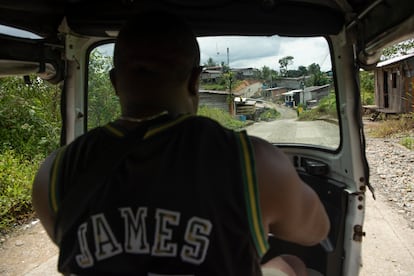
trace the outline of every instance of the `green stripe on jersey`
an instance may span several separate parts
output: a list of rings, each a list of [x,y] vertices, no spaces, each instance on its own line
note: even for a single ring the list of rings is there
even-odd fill
[[[104,126],[109,132],[118,137],[124,137],[125,135],[122,131],[116,128],[109,123]]]
[[[259,201],[259,196],[255,172],[255,167],[253,151],[249,140],[245,131],[237,133],[236,137],[238,142],[241,159],[242,171],[247,212],[252,237],[259,255],[261,257],[265,254],[268,249],[267,235],[265,233],[263,226]]]
[[[60,149],[59,149],[59,150],[53,162],[51,170],[51,174],[49,186],[49,203],[51,208],[55,215],[56,214],[58,210],[59,186],[58,188],[59,169],[61,168],[64,152],[65,154],[66,146]]]

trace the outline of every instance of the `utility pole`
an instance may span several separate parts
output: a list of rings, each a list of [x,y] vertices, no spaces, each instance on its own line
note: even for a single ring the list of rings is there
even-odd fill
[[[229,111],[231,115],[235,115],[235,109],[233,97],[232,92],[232,73],[230,69],[229,60],[229,47],[227,47],[227,64],[229,80]]]
[[[227,47],[227,64],[228,68],[230,68],[229,63],[229,47]]]

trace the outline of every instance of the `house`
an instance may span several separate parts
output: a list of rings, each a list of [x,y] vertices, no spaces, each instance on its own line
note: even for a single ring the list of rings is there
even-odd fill
[[[263,89],[263,97],[269,99],[274,102],[279,100],[283,98],[283,93],[285,93],[289,90],[285,87],[271,87],[273,88],[269,88]]]
[[[228,101],[229,93],[228,91],[224,91],[206,90],[200,89],[199,92],[199,105],[202,106],[207,106],[211,108],[215,108],[222,109],[228,112],[229,112],[229,106]]]
[[[241,115],[250,116],[248,117],[254,116],[254,115],[256,111],[256,101],[252,99],[249,99],[241,97],[235,97],[234,100],[235,105],[236,109],[234,110],[236,110],[235,114],[237,115]]]
[[[205,69],[201,72],[201,80],[205,82],[215,82],[222,76],[222,72],[221,70]]]
[[[316,104],[323,98],[329,95],[330,90],[331,86],[330,84],[324,84],[326,85],[317,86],[313,86],[305,87],[304,92],[303,99],[300,101],[303,103],[307,106],[311,106],[313,102],[315,104]]]
[[[256,110],[256,101],[252,99],[243,98],[240,93],[236,92],[232,93],[233,99],[233,109],[234,110],[230,111],[229,97],[230,95],[228,91],[204,90],[199,90],[199,100],[200,106],[206,106],[210,108],[216,108],[221,109],[234,115],[242,115],[253,116]]]
[[[396,114],[414,112],[414,95],[413,91],[414,83],[414,53],[412,53],[407,55],[380,62],[377,65],[376,69],[374,70],[375,84],[375,103],[377,112],[381,112],[387,114]]]
[[[320,100],[324,97],[329,95],[330,88],[330,84],[325,84],[327,85],[305,87],[305,89],[299,89],[291,90],[282,94],[285,98],[285,104],[291,107],[295,107],[300,104],[310,107],[317,105]]]
[[[243,79],[252,78],[256,75],[260,73],[260,70],[259,70],[255,68],[233,68],[229,70],[234,73],[234,74],[237,79]]]
[[[308,77],[310,76],[303,76],[299,77],[285,77],[277,79],[276,82],[278,87],[285,87],[289,90],[292,90],[301,89],[304,87],[306,79],[310,78]]]

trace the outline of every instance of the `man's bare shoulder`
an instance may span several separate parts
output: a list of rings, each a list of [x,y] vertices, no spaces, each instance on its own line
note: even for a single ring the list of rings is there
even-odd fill
[[[255,136],[249,136],[255,155],[256,164],[259,166],[265,166],[266,164],[270,164],[274,166],[277,166],[272,169],[280,168],[287,169],[291,170],[292,168],[290,161],[285,153],[277,146],[270,143],[262,138]]]

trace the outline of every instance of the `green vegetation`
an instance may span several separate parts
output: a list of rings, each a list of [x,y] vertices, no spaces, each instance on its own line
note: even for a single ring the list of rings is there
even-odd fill
[[[4,232],[13,225],[20,222],[24,219],[33,215],[31,204],[31,185],[39,164],[44,157],[59,146],[60,128],[60,89],[56,86],[45,83],[35,76],[31,76],[31,84],[26,84],[22,78],[12,77],[0,79],[0,185],[0,232]]]
[[[225,91],[227,89],[225,84],[219,83],[202,83],[201,85],[201,89],[208,90],[221,91]]]
[[[205,106],[200,106],[198,110],[198,115],[208,117],[215,120],[225,127],[231,129],[239,129],[243,128],[246,124],[246,122],[243,122],[234,118],[227,112],[221,109],[217,108],[212,108]]]
[[[324,119],[336,119],[337,117],[336,100],[335,92],[331,91],[328,96],[325,97],[320,100],[318,105],[314,108],[310,109],[304,109],[298,116],[298,120],[307,121],[311,120]]]
[[[280,66],[280,72],[281,76],[287,77],[288,76],[287,71],[288,73],[288,65],[294,64],[293,63],[294,56],[286,56],[278,60],[278,62]]]
[[[59,106],[60,98],[60,89],[56,86],[51,85],[44,82],[40,79],[32,76],[31,84],[26,84],[22,78],[12,77],[0,79],[0,139],[1,137],[0,152],[11,150],[29,160],[34,158],[38,155],[44,156],[49,153],[59,145],[60,123],[60,110]]]
[[[0,233],[7,232],[11,226],[22,222],[34,216],[31,201],[31,185],[33,181],[36,170],[37,171],[40,159],[28,160],[23,156],[12,150],[5,150],[1,152],[0,161]]]
[[[270,108],[268,108],[263,111],[265,112],[260,113],[259,118],[264,121],[271,121],[276,119],[280,117],[281,115],[276,109]]]
[[[374,103],[374,72],[372,71],[367,71],[361,70],[359,75],[360,77],[360,83],[361,99],[362,105],[373,105]]]
[[[103,55],[98,49],[94,49],[90,54],[89,67],[88,94],[88,130],[105,124],[120,116],[120,108],[119,99],[116,95],[109,78],[108,73],[113,66],[111,57]]]
[[[413,139],[414,132],[413,134],[414,126],[414,113],[410,114],[404,115],[397,119],[392,119],[381,121],[375,124],[375,126],[367,127],[367,135],[378,138],[386,138],[399,137],[401,144],[410,149],[413,149],[413,145],[414,137]]]
[[[224,73],[222,77],[219,78],[217,82],[202,82],[200,86],[200,88],[205,90],[224,91],[228,91],[230,87],[229,77],[229,73]],[[231,78],[231,84],[232,92],[238,86],[242,83],[242,81]]]
[[[400,144],[411,150],[414,150],[414,137],[405,137],[400,140]]]

